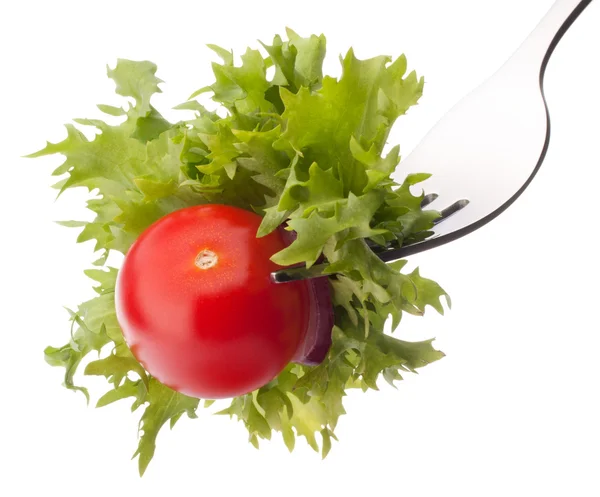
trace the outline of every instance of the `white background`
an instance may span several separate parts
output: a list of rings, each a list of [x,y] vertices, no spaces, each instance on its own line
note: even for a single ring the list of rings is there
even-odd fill
[[[55,202],[50,173],[61,158],[26,160],[19,157],[65,137],[62,125],[75,117],[98,117],[95,103],[120,104],[104,71],[107,63],[113,67],[117,57],[156,61],[164,92],[153,101],[167,115],[194,90],[211,82],[210,61],[216,58],[204,45],[212,42],[241,52],[258,38],[268,42],[287,25],[304,35],[323,32],[328,38],[328,70],[337,72],[337,55],[353,45],[359,57],[406,52],[410,65],[426,77],[425,96],[391,138],[401,143],[404,156],[450,106],[499,67],[538,22],[553,1],[549,0],[288,1],[66,2],[7,2],[0,11],[0,118],[2,313],[0,420],[0,494],[8,496],[195,495],[370,495],[469,496],[600,495],[599,314],[600,264],[597,257],[600,117],[600,4],[594,1],[562,40],[547,70],[546,91],[554,127],[547,161],[524,196],[496,221],[467,238],[412,259],[424,275],[438,280],[453,297],[453,309],[442,318],[429,311],[423,319],[407,319],[399,331],[406,340],[434,336],[447,357],[392,389],[350,395],[337,431],[340,440],[324,462],[300,440],[291,456],[278,437],[257,451],[247,443],[243,425],[202,412],[198,421],[183,419],[173,431],[160,434],[156,457],[141,481],[131,457],[136,445],[137,414],[130,415],[127,402],[98,410],[85,406],[84,397],[61,388],[62,372],[43,363],[43,347],[65,343],[69,331],[65,309],[92,295],[90,281],[81,273],[95,258],[90,244],[75,245],[76,231],[53,224],[55,220],[83,218],[83,194],[72,192]]]

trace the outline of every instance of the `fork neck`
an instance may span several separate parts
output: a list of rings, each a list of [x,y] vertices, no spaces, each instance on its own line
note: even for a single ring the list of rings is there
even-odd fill
[[[509,63],[518,63],[538,71],[541,66],[540,79],[543,79],[546,66],[554,50],[566,32],[592,0],[556,0],[552,7],[534,30],[522,44],[511,58]]]

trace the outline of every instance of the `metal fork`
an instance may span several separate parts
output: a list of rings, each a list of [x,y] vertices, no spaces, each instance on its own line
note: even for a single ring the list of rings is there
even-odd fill
[[[506,210],[530,184],[544,160],[550,140],[550,117],[544,94],[544,75],[552,53],[569,28],[592,0],[557,0],[536,28],[506,63],[489,79],[457,104],[435,125],[394,174],[394,180],[401,182],[400,175],[424,172],[431,173],[432,177],[427,180],[428,190],[437,192],[423,197],[422,208],[434,202],[446,205],[432,230],[433,234],[423,241],[378,251],[377,255],[386,263],[437,247],[462,237],[485,225]],[[304,267],[287,268],[272,273],[272,280],[278,283],[322,276],[328,264],[317,264],[308,269]]]

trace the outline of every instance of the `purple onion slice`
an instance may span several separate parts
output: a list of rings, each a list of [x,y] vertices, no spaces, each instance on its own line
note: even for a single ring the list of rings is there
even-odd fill
[[[332,343],[332,331],[334,324],[334,318],[333,305],[331,295],[331,289],[327,276],[308,280],[310,304],[310,315],[305,339],[299,347],[291,362],[309,366],[315,366],[321,363],[326,358]],[[296,233],[293,231],[288,231],[281,227],[282,232],[290,245],[296,238]]]

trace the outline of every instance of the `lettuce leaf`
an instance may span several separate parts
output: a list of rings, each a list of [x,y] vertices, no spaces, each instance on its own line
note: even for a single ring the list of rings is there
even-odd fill
[[[286,41],[277,34],[271,45],[262,44],[265,53],[248,48],[237,67],[232,52],[210,44],[223,63],[213,63],[215,82],[200,89],[177,108],[194,111],[194,118],[170,124],[151,103],[152,95],[160,91],[154,63],[119,59],[114,69],[107,69],[119,95],[129,99],[124,107],[97,106],[106,114],[125,118],[116,126],[97,119],[75,119],[76,124],[95,127],[99,132],[91,141],[73,124],[66,125],[67,137],[60,143],[50,143],[30,157],[61,153],[66,161],[53,172],[59,194],[70,188],[86,188],[92,195],[86,206],[96,215],[92,221],[66,221],[61,224],[80,229],[77,242],[93,240],[100,257],[86,274],[97,282],[97,296],[70,312],[71,337],[65,346],[45,348],[46,362],[65,369],[64,385],[89,397],[88,389],[75,383],[75,372],[92,351],[102,355],[85,366],[84,375],[105,376],[108,389],[96,403],[99,408],[124,399],[133,400],[132,411],[142,410],[139,444],[134,456],[139,456],[139,472],[143,474],[154,454],[158,433],[168,421],[172,427],[184,414],[195,419],[201,402],[173,391],[150,376],[136,360],[124,340],[115,315],[114,288],[118,269],[104,266],[111,250],[125,254],[133,242],[154,221],[180,208],[205,203],[224,203],[255,211],[264,218],[257,236],[264,236],[284,222],[298,234],[293,244],[272,257],[278,264],[313,264],[323,256],[330,264],[330,281],[335,307],[334,341],[325,362],[315,367],[291,364],[273,381],[254,392],[232,399],[229,406],[217,412],[242,421],[248,430],[250,442],[258,448],[259,439],[270,439],[273,431],[281,432],[285,445],[292,451],[299,436],[324,457],[331,449],[339,416],[345,414],[343,400],[349,388],[378,389],[381,378],[393,385],[405,375],[443,357],[430,341],[406,342],[383,332],[388,317],[395,331],[404,313],[423,315],[428,305],[443,314],[442,297],[451,305],[446,293],[436,282],[423,278],[417,269],[410,274],[402,273],[406,260],[386,265],[375,255],[374,248],[391,243],[399,244],[426,236],[440,213],[421,210],[422,195],[412,194],[411,187],[427,179],[428,174],[410,175],[401,185],[389,178],[400,162],[399,147],[382,154],[392,126],[422,95],[424,81],[413,72],[407,73],[407,58],[377,57],[360,61],[350,49],[343,59],[340,79],[322,75],[326,41],[323,35],[304,38],[288,28]],[[208,110],[194,98],[207,92],[225,111],[225,118]],[[266,76],[269,67],[276,69],[272,78]]]

